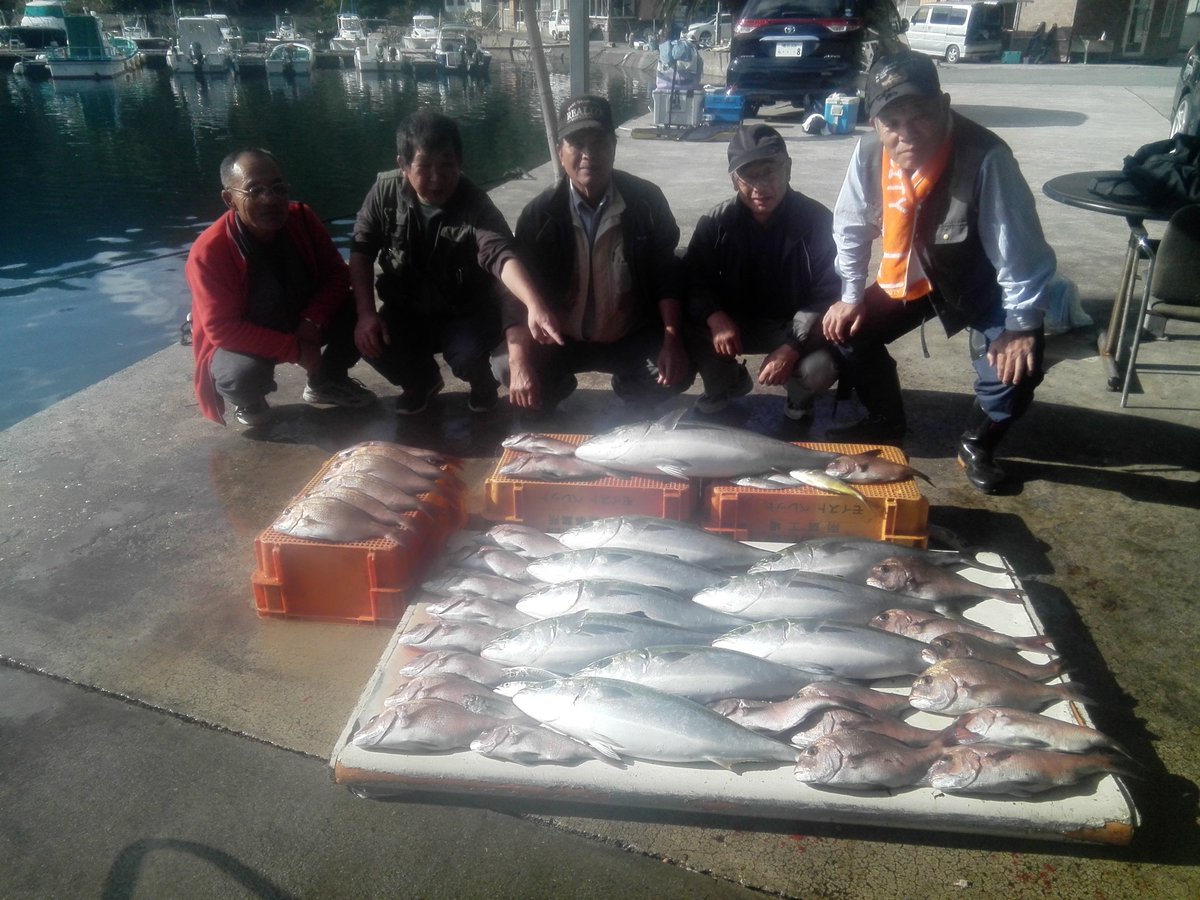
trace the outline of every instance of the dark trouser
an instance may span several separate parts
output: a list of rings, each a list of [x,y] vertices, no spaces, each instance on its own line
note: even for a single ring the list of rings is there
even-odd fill
[[[244,354],[218,348],[211,361],[210,370],[217,392],[227,401],[236,406],[247,406],[259,403],[278,388],[273,376],[277,361],[249,354]],[[341,309],[327,330],[327,341],[322,352],[322,368],[317,375],[308,377],[310,382],[326,379],[343,379],[360,357],[354,342],[355,310],[352,303],[347,302]]]
[[[486,387],[495,385],[490,364],[490,353],[501,337],[499,308],[494,304],[482,304],[479,310],[461,316],[433,315],[394,303],[383,303],[380,314],[388,330],[390,340],[382,357],[366,361],[391,383],[416,392],[429,391],[438,381],[440,371],[434,355],[440,352],[454,375],[473,386]]]
[[[632,402],[661,401],[687,390],[694,380],[694,373],[674,385],[668,386],[658,384],[657,360],[661,350],[663,333],[659,326],[635,331],[612,343],[592,343],[570,340],[563,346],[536,344],[533,351],[533,365],[541,385],[544,409],[551,409],[571,393],[576,387],[575,374],[582,372],[604,372],[612,375],[612,389],[622,400]],[[492,369],[497,379],[507,387],[509,380],[509,360],[503,344],[492,358]]]
[[[835,356],[821,334],[808,329],[813,315],[801,313],[795,319],[733,319],[741,331],[744,352],[769,354],[785,344],[798,338],[802,341],[799,350],[801,357],[786,384],[787,395],[791,405],[798,409],[810,408],[815,398],[834,384],[838,377]],[[717,355],[713,348],[710,329],[703,322],[688,329],[689,350],[702,378],[705,393],[712,397],[726,396],[736,388],[742,378],[743,366],[735,358]]]
[[[842,377],[856,388],[869,413],[887,420],[903,422],[904,416],[896,365],[887,350],[887,345],[936,316],[935,310],[929,298],[908,302],[893,300],[873,284],[864,295],[865,313],[859,332],[847,342],[835,346],[841,357]],[[1003,422],[1018,419],[1028,409],[1036,389],[1043,379],[1044,336],[1039,332],[1035,338],[1035,372],[1017,384],[1004,384],[987,357],[987,349],[1004,331],[1004,311],[999,307],[988,316],[974,323],[969,332],[970,353],[976,376],[974,388],[979,403],[992,421]]]

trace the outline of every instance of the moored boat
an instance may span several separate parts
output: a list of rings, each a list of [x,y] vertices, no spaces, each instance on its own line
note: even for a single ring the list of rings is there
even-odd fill
[[[44,56],[52,79],[86,78],[93,79],[103,79],[114,78],[132,68],[137,51],[136,45],[123,39],[118,47],[104,34],[99,18],[93,15],[67,15],[65,19],[67,39],[66,47],[47,52]]]
[[[28,0],[18,24],[0,29],[2,39],[5,46],[13,49],[22,48],[33,50],[60,48],[66,46],[65,6],[60,0]]]
[[[299,77],[311,75],[313,56],[312,46],[298,40],[274,45],[265,58],[266,75],[270,76]]]
[[[355,64],[357,71],[365,73],[397,73],[403,71],[405,65],[404,54],[389,38],[384,32],[372,32],[367,35],[365,46],[355,49]]]
[[[176,74],[193,75],[200,77],[211,74],[219,74],[232,71],[234,67],[233,55],[225,40],[219,21],[207,16],[182,17],[177,20],[178,38],[167,54],[167,64]]]
[[[404,35],[403,44],[405,50],[421,52],[432,52],[437,41],[439,29],[438,21],[434,16],[420,14],[413,16],[411,29]]]
[[[337,32],[329,41],[330,50],[349,51],[355,51],[367,45],[367,35],[364,22],[356,12],[337,14]]]

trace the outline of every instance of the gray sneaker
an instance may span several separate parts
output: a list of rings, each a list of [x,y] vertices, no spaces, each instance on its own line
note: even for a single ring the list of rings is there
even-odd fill
[[[362,407],[370,404],[376,400],[376,395],[357,380],[345,375],[341,378],[325,378],[315,383],[309,382],[302,395],[304,401],[311,403],[333,405],[344,407]]]
[[[703,392],[695,402],[694,409],[701,414],[708,415],[716,414],[726,409],[733,400],[748,394],[753,390],[754,383],[743,363],[741,367],[741,375],[734,387],[719,394],[711,395]]]
[[[812,422],[813,418],[813,412],[811,404],[807,405],[794,404],[791,399],[787,399],[785,403],[785,416],[791,420],[800,423]]]
[[[250,427],[265,424],[270,418],[270,408],[266,400],[262,400],[242,406],[234,406],[234,417],[240,424]]]

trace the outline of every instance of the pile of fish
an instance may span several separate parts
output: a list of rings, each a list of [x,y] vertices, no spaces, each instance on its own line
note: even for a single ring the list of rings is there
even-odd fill
[[[447,460],[433,451],[381,441],[367,441],[337,453],[324,466],[319,478],[285,508],[271,525],[273,531],[305,539],[337,543],[384,539],[407,545],[418,539],[427,542],[431,534],[444,535],[462,523],[463,485]]]
[[[883,791],[928,787],[944,792],[1022,797],[1076,784],[1096,774],[1131,774],[1131,761],[1119,745],[1092,728],[1040,714],[1056,702],[1088,702],[1075,685],[1062,679],[1063,665],[1046,637],[1011,637],[969,620],[963,613],[980,602],[1022,602],[1017,590],[987,587],[958,573],[961,568],[1000,572],[965,553],[928,551],[861,539],[823,538],[769,553],[687,524],[642,516],[597,520],[554,537],[519,525],[500,525],[450,555],[449,567],[423,587],[438,597],[424,607],[429,620],[397,637],[421,654],[400,672],[407,679],[353,738],[354,745],[371,750],[418,753],[470,750],[521,765],[649,762],[733,767],[790,765],[798,781],[836,790]]]
[[[537,433],[521,433],[505,439],[502,446],[521,455],[500,467],[499,475],[527,480],[550,481],[579,481],[634,474],[685,480],[692,478],[728,478],[743,486],[775,490],[810,486],[821,490],[849,495],[866,502],[854,485],[888,483],[926,476],[907,466],[884,459],[876,451],[850,456],[811,449],[742,429],[684,420],[681,410],[657,420],[626,425],[589,438],[580,445]]]

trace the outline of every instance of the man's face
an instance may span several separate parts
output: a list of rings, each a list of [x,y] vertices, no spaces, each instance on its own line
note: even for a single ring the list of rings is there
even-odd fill
[[[244,226],[259,240],[269,243],[286,224],[289,203],[288,188],[277,165],[270,158],[256,154],[248,153],[240,156],[233,168],[231,184],[221,193],[226,205],[234,211]]]
[[[573,133],[561,140],[558,147],[558,157],[564,171],[578,192],[590,202],[597,202],[606,192],[613,169],[616,141],[615,135],[599,129],[585,129]]]
[[[461,166],[452,149],[446,148],[430,150],[418,150],[410,164],[400,163],[408,182],[412,187],[421,202],[431,206],[442,207],[449,201],[457,189],[461,175]]]
[[[748,163],[732,174],[731,179],[738,194],[739,201],[749,209],[756,220],[765,221],[783,201],[790,178],[791,159],[786,157],[777,157]]]
[[[943,93],[938,98],[906,96],[890,102],[872,121],[879,137],[890,157],[901,168],[912,171],[917,169],[930,160],[947,135],[949,124],[949,96]]]

